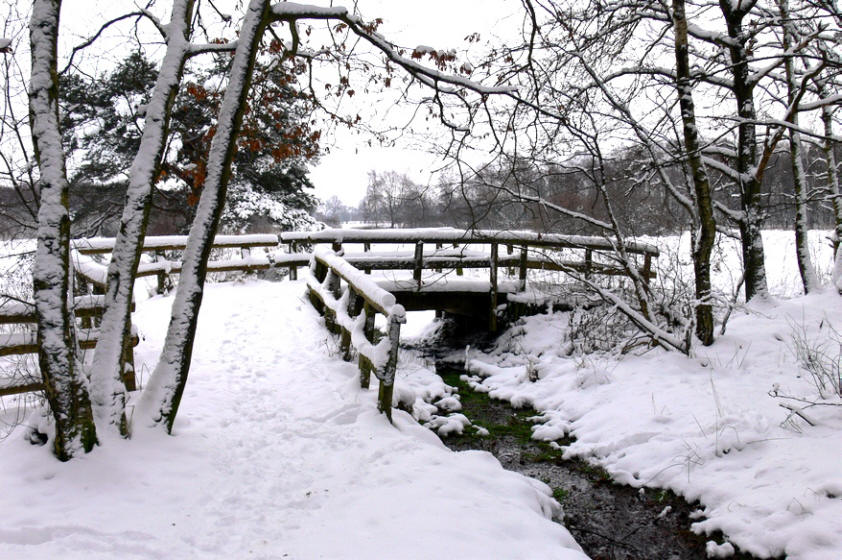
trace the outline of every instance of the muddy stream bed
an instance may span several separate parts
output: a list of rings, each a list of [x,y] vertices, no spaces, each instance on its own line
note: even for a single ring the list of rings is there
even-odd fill
[[[556,441],[556,445],[531,439],[531,428],[538,413],[534,410],[525,408],[516,409],[508,402],[490,398],[487,394],[474,391],[459,377],[465,372],[459,365],[436,359],[448,351],[436,346],[427,357],[436,361],[436,371],[447,384],[458,389],[462,405],[461,413],[468,417],[474,425],[461,434],[444,435],[441,440],[452,450],[484,450],[494,454],[505,468],[542,481],[552,488],[554,496],[563,508],[563,518],[559,519],[592,559],[645,559],[662,560],[707,558],[705,547],[708,540],[722,542],[722,535],[697,535],[690,530],[692,512],[699,510],[699,504],[690,504],[670,491],[656,488],[639,489],[614,483],[606,471],[581,459],[564,459],[562,447],[571,443],[570,439]],[[730,558],[751,559],[755,557],[738,552]],[[476,427],[486,428],[488,435],[477,433]],[[450,350],[459,346],[450,341]]]

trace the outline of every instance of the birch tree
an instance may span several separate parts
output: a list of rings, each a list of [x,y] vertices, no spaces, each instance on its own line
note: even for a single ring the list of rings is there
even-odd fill
[[[89,452],[96,443],[97,439],[87,381],[79,361],[74,314],[68,301],[71,278],[69,256],[70,222],[68,212],[68,186],[58,118],[57,44],[59,23],[60,0],[34,0],[30,23],[30,38],[32,58],[29,101],[32,138],[39,174],[37,185],[40,196],[38,218],[37,249],[33,274],[40,370],[44,382],[45,394],[55,421],[53,449],[60,461],[68,460],[81,451]]]

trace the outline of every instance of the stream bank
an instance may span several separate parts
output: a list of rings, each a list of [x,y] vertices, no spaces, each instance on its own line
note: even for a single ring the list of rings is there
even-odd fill
[[[542,481],[552,488],[554,496],[563,507],[563,523],[588,555],[596,560],[661,560],[706,559],[708,542],[723,543],[723,534],[699,535],[689,530],[700,507],[698,503],[689,503],[669,490],[654,488],[639,489],[615,483],[605,470],[582,459],[563,459],[563,448],[571,443],[572,439],[544,442],[531,439],[532,428],[540,413],[530,408],[514,408],[509,402],[493,399],[485,393],[474,391],[461,377],[464,373],[463,365],[441,358],[454,355],[455,350],[469,344],[473,347],[488,347],[494,340],[488,335],[466,335],[450,331],[431,344],[429,340],[419,350],[435,363],[436,372],[460,395],[461,411],[472,423],[463,433],[440,436],[445,445],[454,450],[483,450],[492,453],[505,468]],[[736,550],[730,558],[748,560],[756,557]]]

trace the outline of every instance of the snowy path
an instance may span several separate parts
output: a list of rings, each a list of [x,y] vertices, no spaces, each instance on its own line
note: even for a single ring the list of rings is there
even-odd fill
[[[34,448],[24,441],[22,428],[0,444],[0,507],[5,518],[0,533],[0,558],[288,558],[292,559],[467,558],[585,558],[564,528],[548,519],[554,506],[545,486],[504,470],[491,455],[479,452],[453,453],[404,413],[395,410],[395,428],[376,412],[375,391],[360,391],[355,367],[327,355],[326,334],[310,305],[303,302],[302,283],[255,283],[209,286],[202,310],[191,375],[176,425],[176,438],[137,427],[132,441],[108,440],[90,455],[63,465],[50,458],[47,448]],[[140,304],[135,318],[145,339],[138,348],[137,361],[152,366],[165,331],[171,298],[159,298]]]

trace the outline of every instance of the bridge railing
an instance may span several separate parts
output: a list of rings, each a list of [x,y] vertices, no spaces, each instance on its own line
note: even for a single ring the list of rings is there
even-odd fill
[[[628,264],[617,264],[617,259],[612,260],[620,248],[614,240],[596,237],[556,234],[544,234],[523,231],[459,230],[452,228],[420,228],[400,230],[349,230],[335,229],[310,232],[285,232],[281,234],[281,241],[289,244],[292,251],[299,244],[330,244],[335,252],[341,251],[344,244],[363,244],[364,254],[345,254],[345,260],[367,273],[373,270],[412,270],[418,289],[422,289],[422,274],[425,269],[454,269],[459,276],[464,268],[489,268],[489,289],[491,300],[489,326],[492,331],[497,330],[498,270],[501,266],[518,272],[518,286],[521,291],[526,290],[527,272],[532,269],[578,273],[587,278],[593,275],[624,276],[630,274]],[[633,271],[646,282],[655,277],[651,261],[659,255],[659,249],[654,245],[630,240],[622,248],[627,254],[643,257],[643,264],[632,263]],[[414,245],[413,255],[380,254],[371,252],[372,245]],[[567,249],[583,251],[581,260],[561,259],[558,252]],[[459,247],[467,245],[481,245],[491,247],[489,252],[468,251]],[[425,245],[435,245],[435,252],[425,256]],[[601,262],[594,259],[594,253],[605,255]],[[500,245],[506,247],[506,254],[500,255]],[[453,249],[444,249],[445,244],[451,245]]]
[[[311,263],[311,274],[307,281],[309,296],[312,303],[324,316],[328,331],[340,335],[340,348],[345,362],[353,358],[352,347],[357,351],[361,387],[368,389],[372,372],[380,381],[378,407],[391,421],[391,408],[400,335],[400,327],[406,320],[405,310],[396,300],[394,295],[380,287],[362,272],[347,261],[329,250],[318,248],[314,251]],[[378,312],[385,316],[387,325],[386,336],[381,341],[376,341],[375,316]]]

